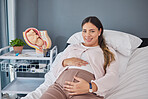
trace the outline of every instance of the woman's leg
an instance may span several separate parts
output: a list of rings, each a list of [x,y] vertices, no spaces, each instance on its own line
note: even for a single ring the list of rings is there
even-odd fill
[[[53,84],[55,85],[50,86],[46,92],[42,95],[40,99],[66,99],[66,96],[63,91],[58,84]]]
[[[87,82],[91,82],[90,81],[95,79],[94,75],[84,70],[76,69],[66,69],[59,77],[56,81],[54,85],[50,87],[49,88],[42,96],[40,99],[71,99],[71,96],[69,96],[68,92],[63,89],[63,85],[65,84],[65,80],[66,81],[78,82],[78,81],[74,79],[74,75],[75,76],[79,77],[87,81]],[[85,94],[87,95],[74,96],[73,99],[82,99],[80,98],[85,99],[91,99],[89,95]],[[92,98],[95,99],[102,99],[100,98],[97,97],[97,98]],[[93,95],[90,96],[93,97],[91,96],[95,97],[94,96],[96,97],[96,95],[93,96]],[[90,98],[87,98],[88,97]]]
[[[80,95],[76,95],[71,97],[71,99],[105,99],[103,97],[97,96],[94,94],[84,94]]]

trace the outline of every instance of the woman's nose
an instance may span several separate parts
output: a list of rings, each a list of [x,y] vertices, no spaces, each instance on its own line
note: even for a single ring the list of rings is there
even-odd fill
[[[90,36],[90,32],[86,32],[85,36],[86,34],[86,36]]]

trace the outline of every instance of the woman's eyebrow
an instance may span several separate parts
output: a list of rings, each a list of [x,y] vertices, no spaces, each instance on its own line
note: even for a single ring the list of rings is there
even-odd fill
[[[96,30],[94,29],[89,29],[89,31]]]
[[[89,29],[89,31],[96,30],[94,29]],[[84,30],[88,30],[86,29],[81,29]]]

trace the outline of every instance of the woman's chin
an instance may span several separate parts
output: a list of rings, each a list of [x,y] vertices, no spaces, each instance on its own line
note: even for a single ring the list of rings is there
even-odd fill
[[[91,47],[91,44],[87,43],[84,43],[84,46]]]

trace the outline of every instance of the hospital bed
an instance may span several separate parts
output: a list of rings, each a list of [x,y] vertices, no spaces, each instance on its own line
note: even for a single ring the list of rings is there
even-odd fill
[[[115,86],[115,87],[108,91],[107,96],[106,94],[105,99],[148,99],[148,39],[144,38],[142,43],[142,41],[139,37],[132,35],[128,33],[118,31],[110,30],[105,30],[103,35],[106,41],[107,45],[113,47],[116,51],[118,55],[120,63],[119,67],[119,71],[120,79],[119,84]],[[62,52],[60,52],[57,56],[51,67],[50,71],[45,75],[45,79],[44,83],[39,86],[36,90],[28,94],[26,97],[22,98],[23,99],[38,99],[47,89],[55,80],[54,76],[52,73],[52,68],[55,68],[56,64],[59,60],[62,54]],[[81,32],[77,32],[68,39],[67,43],[69,44],[73,44],[81,42],[83,42],[82,35],[81,37]]]

